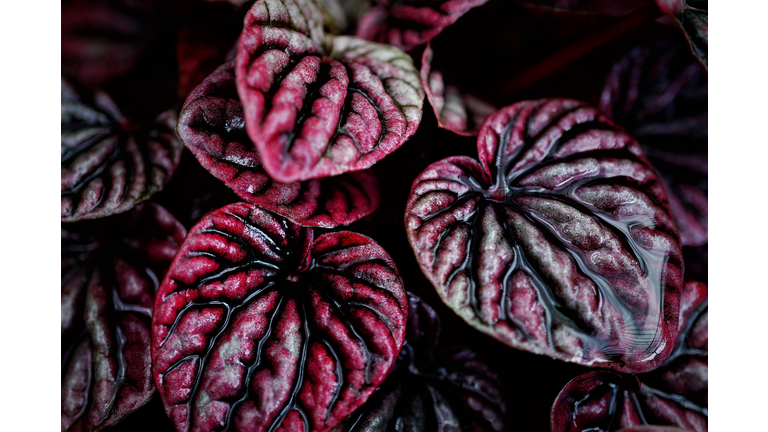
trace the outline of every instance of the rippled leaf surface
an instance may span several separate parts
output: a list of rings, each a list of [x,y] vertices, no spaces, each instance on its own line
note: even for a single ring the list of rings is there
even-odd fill
[[[62,431],[96,431],[110,427],[145,404],[154,392],[151,372],[150,339],[152,306],[156,289],[186,233],[183,227],[164,208],[151,204],[142,204],[130,212],[93,225],[68,225],[62,232],[62,284],[61,307],[62,359],[61,413]]]
[[[679,295],[682,278],[681,248],[662,185],[635,140],[594,109],[574,100],[554,99],[521,102],[500,110],[487,119],[478,137],[479,162],[466,156],[455,156],[432,164],[415,179],[406,209],[407,234],[420,266],[445,303],[471,325],[513,347],[567,361],[629,372],[652,370],[666,359],[676,339]]]
[[[622,376],[607,372],[592,372],[578,377],[566,385],[552,407],[552,432],[593,430],[606,432],[645,425],[678,427],[699,432],[707,430],[708,404],[708,365],[707,354],[708,338],[707,285],[696,282],[686,282],[683,289],[680,307],[680,338],[668,360],[659,368],[651,372],[635,376]]]
[[[378,180],[371,169],[344,174],[334,177],[289,183],[280,183],[272,180],[264,170],[259,152],[246,133],[242,108],[235,85],[234,60],[220,67],[190,94],[180,114],[178,132],[185,144],[195,155],[203,166],[221,180],[244,200],[279,214],[301,225],[328,227],[348,224],[370,214],[378,207],[379,199]]]
[[[469,10],[487,2],[487,0],[439,0],[429,1],[407,0],[402,1],[390,0],[377,0],[378,5],[364,14],[358,25],[357,35],[365,39],[393,45],[408,51],[420,45],[429,41],[436,36],[446,27],[452,24]]]
[[[136,126],[122,116],[110,98],[105,93],[88,94],[61,78],[61,218],[63,222],[100,218],[129,210],[138,203],[147,199],[163,188],[173,173],[179,162],[183,145],[174,131],[176,124],[176,117],[170,110],[160,114],[152,124]]]
[[[246,130],[259,151],[265,171],[275,180],[285,182],[332,176],[369,167],[402,145],[416,130],[421,118],[424,94],[419,77],[410,57],[397,48],[352,37],[326,35],[323,30],[323,14],[311,0],[258,0],[248,12],[238,50],[236,65],[237,90],[243,105]]]
[[[404,342],[408,300],[391,257],[368,237],[349,232],[327,233],[313,240],[313,232],[247,203],[228,205],[204,217],[189,233],[158,293],[153,320],[153,374],[167,411],[179,431],[227,430],[250,431],[326,431],[333,428],[371,395],[391,369]]]
[[[456,86],[445,82],[442,72],[432,69],[433,52],[429,43],[427,45],[422,56],[421,71],[421,78],[427,98],[432,107],[438,122],[438,126],[464,136],[476,136],[485,119],[497,109],[493,106],[470,94],[460,91]]]
[[[706,77],[692,58],[680,48],[666,43],[650,47],[636,47],[615,64],[606,80],[601,99],[600,109],[638,139],[650,161],[664,182],[671,209],[684,246],[701,246],[708,243],[708,85]]]
[[[397,368],[368,402],[364,405],[334,432],[435,431],[496,431],[505,430],[505,414],[506,408],[497,376],[469,349],[454,347],[438,353],[434,352],[438,341],[440,326],[439,318],[432,308],[415,295],[410,295],[406,342],[398,360]]]
[[[128,72],[137,61],[148,45],[157,24],[154,11],[146,5],[132,0],[76,0],[62,4],[61,30],[61,41],[62,69],[89,86],[98,87],[110,80]]]

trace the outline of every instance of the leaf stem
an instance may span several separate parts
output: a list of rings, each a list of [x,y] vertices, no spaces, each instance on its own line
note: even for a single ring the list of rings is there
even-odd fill
[[[522,89],[550,75],[584,55],[597,48],[611,41],[639,25],[659,17],[663,14],[655,5],[650,5],[628,15],[619,22],[596,33],[586,37],[548,57],[509,80],[501,89],[500,94],[502,98],[507,98]]]

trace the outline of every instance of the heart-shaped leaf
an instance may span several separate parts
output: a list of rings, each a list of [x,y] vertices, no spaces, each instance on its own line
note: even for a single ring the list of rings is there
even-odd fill
[[[221,180],[244,200],[281,215],[301,225],[310,226],[331,227],[348,224],[370,214],[378,207],[379,199],[378,181],[372,169],[349,173],[333,177],[289,183],[274,182],[263,169],[259,153],[245,131],[243,108],[237,95],[233,60],[220,67],[190,94],[180,114],[178,132],[185,144],[195,155],[204,167]]]
[[[566,385],[557,398],[552,408],[552,432],[558,432],[591,430],[603,432],[611,432],[626,428],[634,428],[641,425],[664,426],[673,426],[700,432],[706,431],[708,414],[707,401],[708,373],[707,350],[708,340],[707,285],[696,282],[686,282],[683,288],[680,306],[680,338],[667,362],[659,368],[651,372],[635,376],[621,376],[607,372],[591,372],[578,377]]]
[[[389,255],[370,238],[350,232],[327,233],[313,240],[313,232],[249,204],[242,203],[226,206],[206,216],[191,229],[157,295],[153,320],[153,374],[168,414],[179,431],[218,430],[258,431],[288,430],[329,431],[365,401],[389,373],[404,342],[407,299],[400,278]]]
[[[93,97],[77,89],[62,78],[61,115],[61,220],[65,222],[99,218],[127,211],[163,188],[173,173],[179,162],[183,145],[174,131],[176,124],[175,115],[170,111],[162,113],[153,124],[145,125],[133,125],[121,115],[109,97],[103,93],[96,93]]]
[[[708,66],[708,0],[655,0],[658,7],[664,12],[672,17],[678,26],[684,33],[692,52],[696,57],[699,63],[706,73]]]
[[[445,83],[441,71],[433,70],[431,66],[433,56],[433,52],[429,43],[427,43],[422,58],[420,75],[425,92],[434,112],[438,122],[438,126],[464,136],[476,136],[484,120],[497,109],[494,106],[477,98],[470,94],[461,92],[458,88],[449,83]]]
[[[415,295],[410,294],[406,344],[398,360],[398,367],[366,404],[333,432],[438,431],[496,431],[505,430],[505,406],[498,377],[470,350],[455,347],[437,354],[433,352],[438,340],[440,324],[438,316],[432,308]]]
[[[708,84],[704,74],[690,56],[677,47],[664,43],[652,47],[636,47],[615,63],[608,77],[602,94],[600,108],[612,120],[623,127],[639,141],[650,161],[664,182],[671,209],[684,246],[702,246],[708,243],[708,169],[707,165],[708,143],[708,111],[707,106]]]
[[[364,14],[358,25],[357,36],[367,40],[390,44],[408,51],[434,38],[445,28],[452,24],[468,11],[487,2],[489,0],[439,0],[431,1],[409,0],[377,0],[378,5]]]
[[[141,204],[131,212],[105,220],[98,226],[69,226],[62,230],[62,287],[61,302],[62,362],[61,417],[62,431],[98,431],[113,425],[146,403],[154,392],[151,371],[150,345],[152,304],[158,284],[186,233],[183,227],[161,206]]]
[[[635,140],[600,114],[598,110],[573,100],[555,99],[521,102],[498,111],[487,119],[477,139],[480,162],[461,155],[431,164],[414,182],[406,209],[407,236],[421,268],[445,303],[474,327],[515,348],[589,366],[601,366],[625,372],[643,372],[657,367],[667,358],[677,335],[679,291],[682,284],[682,252],[663,187]]]
[[[81,82],[93,87],[99,87],[107,81],[125,74],[133,67],[152,39],[157,23],[154,10],[146,5],[132,0],[76,0],[62,3],[61,30],[61,50],[62,70],[75,77]]]
[[[336,175],[369,167],[402,145],[416,130],[421,118],[424,94],[419,77],[410,57],[395,47],[378,44],[351,37],[326,35],[322,30],[323,14],[311,0],[258,0],[248,12],[238,50],[236,65],[237,90],[242,102],[247,132],[260,154],[265,171],[274,179],[283,183]]]

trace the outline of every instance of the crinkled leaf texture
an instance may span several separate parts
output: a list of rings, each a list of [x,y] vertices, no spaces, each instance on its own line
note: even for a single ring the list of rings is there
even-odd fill
[[[367,168],[398,148],[415,132],[421,119],[424,94],[419,77],[410,57],[397,48],[352,37],[326,35],[323,30],[323,14],[312,0],[258,0],[247,14],[236,60],[236,82],[244,113],[246,130],[261,156],[264,169],[275,181],[288,182],[331,176]]]
[[[680,338],[672,354],[665,364],[651,372],[635,376],[622,376],[608,372],[591,372],[576,378],[564,387],[552,407],[552,432],[558,432],[591,430],[603,432],[611,432],[626,428],[635,428],[642,425],[663,426],[673,426],[699,432],[707,431],[707,416],[708,365],[707,354],[708,336],[707,285],[689,280],[683,288],[680,310]]]
[[[157,24],[155,13],[151,7],[133,0],[75,0],[62,3],[61,30],[61,50],[62,70],[78,78],[79,81],[93,88],[99,87],[107,81],[127,73],[135,64],[151,40]]]
[[[151,314],[156,289],[186,233],[185,228],[168,212],[155,204],[141,204],[132,211],[107,220],[100,226],[67,225],[62,231],[62,282],[61,305],[62,359],[61,414],[62,431],[97,431],[110,427],[145,404],[154,392],[151,371]]]
[[[358,24],[357,35],[364,39],[390,44],[408,51],[434,38],[445,28],[452,24],[468,11],[487,2],[487,0],[436,0],[430,1],[408,0],[401,1],[395,0],[377,0],[378,5],[365,13]]]
[[[595,109],[567,98],[519,102],[496,112],[486,120],[477,140],[480,162],[465,156],[455,156],[432,164],[414,180],[405,215],[408,238],[421,268],[445,303],[474,327],[511,346],[566,361],[634,373],[651,370],[665,361],[676,339],[679,295],[683,276],[681,247],[663,188],[636,141]]]
[[[433,50],[428,42],[423,53],[420,74],[426,95],[432,107],[438,122],[438,126],[463,136],[476,136],[486,118],[496,110],[494,106],[470,94],[462,92],[455,86],[445,82],[442,73],[437,70],[433,70],[431,65],[433,56]]]
[[[133,125],[121,115],[112,100],[105,93],[97,93],[92,97],[61,78],[61,221],[66,222],[99,218],[127,211],[162,189],[178,166],[183,145],[174,131],[176,124],[175,115],[170,111],[160,114],[154,122],[148,125]]]
[[[664,42],[652,47],[636,47],[615,63],[606,80],[601,99],[600,108],[612,120],[623,127],[639,141],[649,159],[664,183],[672,212],[684,246],[702,246],[708,243],[708,83],[705,75],[691,57],[679,47]]]
[[[169,415],[179,431],[235,430],[240,431],[329,431],[365,401],[390,372],[404,341],[408,303],[401,279],[390,256],[370,238],[351,232],[332,232],[313,239],[313,232],[247,203],[229,205],[209,214],[191,229],[158,292],[153,319],[153,376]]]
[[[684,33],[691,50],[706,73],[708,66],[708,0],[655,0],[658,7],[664,12],[672,17],[678,26]]]
[[[396,369],[365,405],[333,432],[337,432],[434,431],[496,431],[507,430],[505,415],[506,409],[498,377],[469,349],[454,347],[436,354],[434,351],[438,341],[440,323],[436,312],[418,297],[410,294],[409,311],[405,346],[399,357]]]
[[[379,199],[378,180],[371,169],[343,174],[333,177],[289,183],[280,183],[272,180],[263,168],[259,153],[245,131],[242,108],[235,85],[234,60],[220,67],[189,95],[180,114],[178,130],[180,137],[204,167],[221,180],[244,200],[281,215],[303,226],[331,227],[348,224],[370,214],[378,207]]]

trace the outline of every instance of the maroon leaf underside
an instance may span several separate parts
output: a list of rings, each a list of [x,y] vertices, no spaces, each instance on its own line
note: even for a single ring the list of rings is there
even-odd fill
[[[707,285],[696,282],[686,282],[682,291],[680,309],[680,338],[667,362],[655,371],[635,376],[621,376],[608,372],[592,372],[581,376],[568,383],[558,396],[552,408],[552,432],[558,432],[590,430],[609,432],[627,428],[631,430],[647,430],[638,427],[645,425],[651,428],[671,426],[699,432],[707,431],[707,401],[708,373],[707,349],[708,341]]]
[[[487,0],[442,0],[426,2],[411,0],[402,1],[380,0],[379,5],[367,11],[360,20],[357,30],[357,36],[364,39],[394,45],[406,51],[410,50],[429,41],[439,34],[443,29],[452,24],[468,11],[487,2]]]
[[[440,327],[439,318],[433,309],[416,296],[409,293],[409,311],[405,346],[398,359],[397,368],[366,403],[333,432],[378,432],[404,430],[413,431],[440,431],[444,430],[481,431],[494,431],[505,430],[505,406],[498,377],[470,350],[454,347],[435,355],[434,350],[436,346]]]
[[[242,108],[235,85],[234,61],[230,61],[220,67],[189,95],[181,112],[178,129],[181,139],[207,170],[220,179],[242,199],[279,214],[302,226],[332,227],[349,224],[372,213],[378,207],[379,199],[378,180],[371,169],[325,178],[289,183],[280,183],[272,180],[262,167],[259,153],[246,133]]]
[[[708,243],[708,203],[707,168],[708,144],[707,80],[697,63],[679,47],[662,44],[652,47],[636,47],[615,64],[607,78],[601,99],[600,109],[612,120],[626,129],[640,142],[654,167],[664,182],[671,209],[684,246],[702,246]]]
[[[141,205],[133,211],[118,217],[121,230],[108,235],[93,235],[86,226],[62,230],[62,368],[61,411],[62,431],[97,431],[110,427],[145,404],[154,392],[151,371],[151,311],[158,282],[186,233],[184,229],[167,211],[156,205]]]
[[[667,359],[677,335],[679,293],[682,281],[681,247],[662,186],[637,142],[593,108],[572,100],[554,99],[521,102],[501,110],[487,119],[477,139],[480,162],[461,155],[431,164],[414,182],[406,211],[407,235],[420,266],[445,303],[472,326],[513,347],[575,363],[633,373],[655,369]]]
[[[151,8],[139,2],[128,0],[75,0],[66,4],[62,4],[61,37],[62,70],[76,77],[81,82],[92,88],[97,88],[109,80],[125,74],[131,69],[144,51],[154,32],[155,18]]]
[[[127,211],[162,189],[172,175],[180,160],[183,145],[174,131],[176,124],[175,114],[169,111],[160,114],[153,124],[145,125],[133,125],[121,115],[109,97],[103,93],[96,93],[92,99],[82,92],[78,93],[74,86],[62,79],[61,119],[62,123],[61,148],[61,222],[71,222],[87,219],[95,219]]]
[[[301,227],[248,203],[228,205],[205,217],[190,231],[157,295],[153,320],[153,375],[168,414],[179,430],[298,431],[329,431],[367,399],[388,374],[404,342],[408,299],[391,258],[372,239],[350,232],[327,233],[313,240],[312,229]]]
[[[420,75],[427,97],[432,107],[438,122],[438,126],[463,136],[476,136],[486,118],[497,110],[494,106],[477,98],[470,94],[461,92],[458,88],[444,81],[442,73],[437,70],[432,70],[431,64],[433,57],[433,52],[428,42],[422,56]]]
[[[367,168],[398,148],[415,132],[421,119],[423,96],[420,80],[410,57],[395,47],[368,42],[353,37],[325,35],[322,29],[322,15],[312,3],[301,0],[260,0],[249,10],[239,45],[236,64],[236,82],[244,113],[246,130],[259,151],[265,171],[275,180],[286,183],[314,178],[327,177]]]

